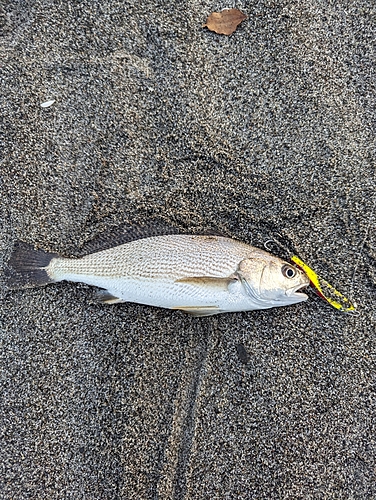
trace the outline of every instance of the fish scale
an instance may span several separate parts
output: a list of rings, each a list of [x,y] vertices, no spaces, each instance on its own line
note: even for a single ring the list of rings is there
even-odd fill
[[[156,278],[156,277],[176,279],[187,276],[227,276],[236,270],[239,261],[251,255],[254,249],[239,242],[234,245],[234,240],[224,238],[204,237],[195,237],[184,235],[171,235],[163,237],[156,237],[134,241],[114,248],[86,256],[80,259],[57,259],[51,263],[49,275],[55,279],[64,279],[64,274],[70,274],[99,275],[109,277],[131,276]]]

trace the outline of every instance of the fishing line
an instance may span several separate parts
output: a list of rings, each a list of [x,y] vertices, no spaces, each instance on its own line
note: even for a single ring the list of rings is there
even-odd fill
[[[284,250],[286,252],[287,256],[291,256],[293,253],[289,248],[284,245],[274,238],[265,241],[264,243],[264,247],[267,251],[272,252],[272,248],[271,250],[268,245],[271,243],[273,243]],[[283,238],[283,236],[279,234],[277,235],[282,238]]]

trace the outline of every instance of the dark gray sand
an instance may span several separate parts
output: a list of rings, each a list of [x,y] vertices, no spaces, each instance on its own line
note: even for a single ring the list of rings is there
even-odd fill
[[[340,314],[312,294],[307,303],[273,310],[197,319],[179,313],[132,304],[113,306],[96,305],[91,287],[66,283],[1,295],[0,368],[0,499],[375,499],[376,477],[375,199],[375,2],[240,2],[225,4],[202,1],[183,2],[49,1],[15,0],[1,3],[1,240],[1,259],[5,265],[16,237],[50,251],[73,254],[95,236],[121,223],[153,221],[158,217],[183,229],[216,228],[241,240],[261,246],[271,237],[278,239],[359,304],[359,317]],[[210,11],[239,6],[249,17],[230,38],[200,28]],[[39,106],[50,99],[57,101],[49,108]]]

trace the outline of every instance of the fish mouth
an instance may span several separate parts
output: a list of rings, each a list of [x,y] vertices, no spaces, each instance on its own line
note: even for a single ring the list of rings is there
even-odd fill
[[[286,296],[290,298],[295,298],[301,300],[307,300],[308,296],[304,293],[301,291],[305,291],[308,285],[308,283],[305,284],[301,284],[286,290]]]

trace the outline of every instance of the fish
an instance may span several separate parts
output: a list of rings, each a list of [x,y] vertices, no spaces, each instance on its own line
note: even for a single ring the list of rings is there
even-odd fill
[[[70,258],[41,250],[20,241],[16,242],[10,257],[6,274],[8,288],[15,289],[42,286],[62,281],[77,282],[99,287],[98,301],[105,304],[114,304],[130,302],[174,310],[180,310],[198,317],[210,316],[221,313],[258,310],[295,304],[307,300],[307,295],[302,291],[309,285],[309,279],[301,269],[261,249],[231,238],[214,233],[194,234],[182,234],[176,231],[163,231],[135,227],[113,236],[101,238],[88,247],[87,254],[81,257]]]

